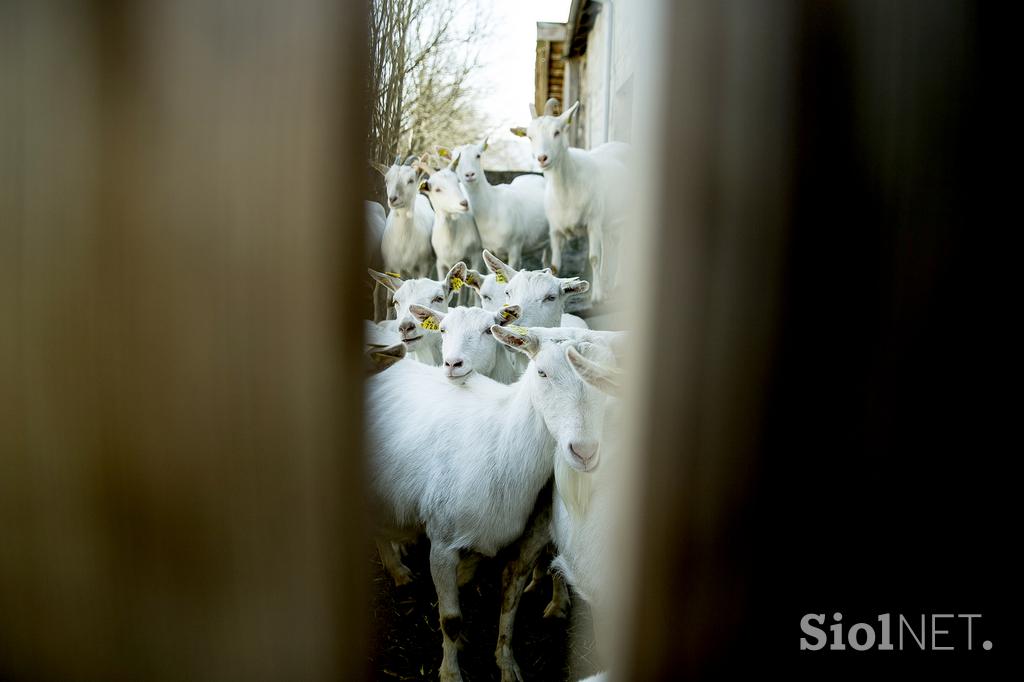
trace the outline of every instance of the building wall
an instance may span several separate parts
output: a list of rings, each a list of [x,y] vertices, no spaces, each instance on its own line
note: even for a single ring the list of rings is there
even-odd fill
[[[605,142],[604,120],[605,92],[606,35],[608,28],[609,11],[605,7],[598,15],[588,38],[586,54],[579,58],[580,96],[582,107],[578,145],[589,148]],[[632,139],[632,87],[634,71],[635,40],[634,19],[629,3],[619,0],[613,8],[613,26],[610,133],[607,139],[628,142]]]

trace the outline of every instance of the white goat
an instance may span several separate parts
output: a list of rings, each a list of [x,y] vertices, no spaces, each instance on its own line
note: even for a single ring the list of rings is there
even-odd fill
[[[384,207],[376,201],[364,201],[365,240],[366,258],[366,266],[373,267],[381,265],[380,246],[386,224],[386,213]]]
[[[441,353],[446,376],[453,380],[461,380],[475,372],[505,384],[513,383],[520,376],[509,355],[491,332],[492,325],[506,326],[518,320],[520,313],[518,306],[508,306],[500,311],[490,312],[478,307],[455,307],[445,313],[422,306],[412,305],[410,310],[424,328],[440,330],[442,340]]]
[[[552,514],[554,505],[553,496],[538,499],[538,504],[519,542],[518,555],[506,566],[502,580],[503,585],[502,604],[499,619],[497,647],[495,653],[503,682],[522,680],[522,675],[511,650],[517,611],[522,593],[531,589],[525,585],[531,573],[535,581],[531,587],[544,575],[546,567],[541,560],[551,539]],[[601,332],[588,330],[563,328],[541,330],[551,338],[559,338],[567,348],[575,346],[591,348],[590,354],[592,359],[597,351],[596,346],[600,346],[602,355],[597,361],[606,362],[615,357],[615,352],[623,350],[626,335],[622,332]],[[599,460],[599,449],[596,447],[577,453],[575,459],[555,458],[556,476],[565,480],[564,470],[592,471]],[[562,574],[555,570],[552,574],[552,598],[544,613],[544,617],[565,617],[569,604],[569,593],[562,580]],[[588,475],[580,474],[585,481]],[[606,434],[610,430],[605,426]],[[547,507],[541,506],[546,501]]]
[[[474,270],[468,270],[466,284],[476,291],[480,300],[480,308],[491,311],[497,310],[504,305],[507,282],[503,274],[501,284],[498,280],[498,275],[492,274],[484,275]],[[557,326],[565,328],[576,328],[585,329],[589,328],[587,322],[574,314],[563,313]]]
[[[474,217],[470,210],[470,205],[461,188],[454,170],[457,158],[446,168],[434,171],[422,159],[414,166],[427,176],[421,183],[420,187],[430,198],[434,213],[431,242],[436,258],[437,275],[440,280],[457,262],[465,261],[478,266],[481,262],[481,243]]]
[[[394,324],[394,329],[408,348],[413,358],[422,363],[433,365],[439,365],[441,361],[441,343],[440,334],[435,330],[422,329],[408,308],[414,304],[432,307],[443,312],[448,310],[448,302],[454,290],[462,286],[462,279],[457,277],[458,272],[464,272],[466,266],[460,263],[461,270],[455,268],[441,281],[424,278],[403,280],[390,274],[368,269],[369,273],[374,280],[392,292],[396,317],[395,321],[388,321]]]
[[[480,144],[463,145],[456,156],[458,177],[464,188],[475,216],[482,246],[503,256],[516,268],[521,266],[523,254],[545,251],[540,257],[544,263],[548,262],[547,250],[549,237],[548,222],[544,206],[546,180],[541,176],[529,174],[518,176],[509,184],[490,185],[482,167],[482,155],[487,148],[487,139]],[[452,152],[440,147],[437,153],[450,156]]]
[[[497,311],[504,303],[504,295],[506,282],[499,283],[496,276],[492,274],[485,275],[471,268],[467,273],[466,284],[476,292],[479,298],[479,304],[484,310]]]
[[[541,489],[552,474],[553,458],[562,458],[572,467],[584,468],[600,447],[595,435],[601,433],[606,396],[584,383],[569,365],[565,351],[568,343],[554,331],[493,326],[490,330],[497,340],[530,356],[530,368],[517,383],[506,386],[475,373],[461,382],[450,381],[441,370],[406,361],[367,379],[367,425],[370,487],[380,510],[381,533],[390,540],[412,538],[424,529],[430,541],[430,571],[437,593],[443,641],[442,681],[462,680],[456,654],[462,623],[458,592],[459,550],[471,550],[490,557],[521,535]],[[378,541],[383,563],[399,584],[410,576],[391,541]],[[599,345],[578,343],[579,352],[600,362],[604,351]]]
[[[598,651],[611,648],[618,594],[612,588],[617,584],[614,543],[619,508],[617,481],[623,478],[623,463],[615,435],[621,431],[616,421],[616,401],[609,401],[602,440],[603,457],[595,457],[586,468],[569,467],[559,461],[555,462],[555,489],[551,519],[551,536],[559,552],[552,565],[591,606]],[[621,392],[622,372],[610,364],[592,361],[570,347],[565,350],[567,360],[583,381],[610,397],[617,397]]]
[[[387,320],[379,322],[373,322],[368,320],[364,320],[364,346],[368,347],[375,346],[387,346],[402,342],[400,335],[397,331],[397,325],[395,320]]]
[[[567,239],[585,234],[589,237],[589,260],[593,275],[592,300],[596,303],[606,299],[608,289],[614,286],[616,253],[627,200],[623,193],[629,179],[622,161],[626,145],[622,143],[608,143],[589,151],[568,146],[568,129],[579,106],[578,101],[560,116],[553,115],[559,101],[549,98],[542,116],[533,118],[528,128],[511,128],[513,134],[530,137],[533,153],[546,178],[545,209],[550,231],[552,269],[559,274],[562,269],[562,248]]]
[[[482,284],[479,273],[472,275],[467,271],[466,283],[477,290],[481,297],[481,307],[511,305],[519,305],[523,308],[522,326],[588,328],[587,324],[581,317],[563,312],[565,306],[572,296],[587,293],[590,283],[578,278],[556,278],[549,269],[535,271],[515,270],[485,249],[482,256],[492,274],[484,278]],[[484,299],[485,292],[491,298]]]
[[[376,163],[370,164],[384,176],[390,210],[386,222],[380,246],[385,271],[392,272],[404,277],[420,278],[429,276],[434,263],[434,256],[431,240],[433,213],[429,201],[419,193],[419,171],[410,165],[400,164],[400,158],[396,158],[395,163],[389,167]],[[411,157],[407,162],[415,161],[415,157]]]

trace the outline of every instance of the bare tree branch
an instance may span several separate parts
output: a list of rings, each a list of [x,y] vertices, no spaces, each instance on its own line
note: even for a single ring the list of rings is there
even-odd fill
[[[459,144],[480,137],[488,125],[476,104],[480,92],[471,81],[480,64],[480,46],[487,33],[491,15],[481,10],[479,0],[374,0],[369,24],[371,68],[367,86],[370,125],[367,148],[370,159],[390,163],[396,154],[422,153],[438,143]],[[380,180],[373,178],[374,198],[383,198]]]

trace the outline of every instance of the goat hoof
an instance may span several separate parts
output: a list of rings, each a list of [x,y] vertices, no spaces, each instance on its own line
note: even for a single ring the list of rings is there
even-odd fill
[[[547,605],[543,614],[544,618],[566,618],[567,614],[566,603],[552,601]]]
[[[462,682],[461,674],[458,670],[454,671],[455,672],[442,670],[440,673],[440,678],[439,678],[441,682]]]
[[[413,582],[413,575],[411,570],[404,566],[391,573],[396,586],[400,587],[409,584]]]
[[[509,657],[506,661],[499,665],[501,673],[501,682],[524,682],[524,679],[520,670],[517,664],[513,658]]]

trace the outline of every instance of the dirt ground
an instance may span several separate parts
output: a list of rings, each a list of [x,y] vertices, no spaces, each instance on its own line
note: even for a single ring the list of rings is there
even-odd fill
[[[375,552],[369,555],[373,565],[373,605],[376,630],[372,645],[371,662],[375,680],[437,680],[441,657],[441,633],[438,621],[437,601],[428,566],[429,541],[423,539],[408,551],[405,562],[417,577],[412,584],[397,588],[384,570]],[[551,596],[551,580],[546,578],[540,588],[524,595],[518,611],[513,642],[515,657],[526,680],[576,680],[597,671],[597,664],[592,660],[589,615],[585,604],[574,595],[568,619],[545,619],[542,614]],[[500,554],[493,559],[481,561],[473,580],[461,589],[460,598],[464,622],[464,641],[459,660],[465,682],[501,681],[494,656],[501,599],[501,573],[506,557]]]

